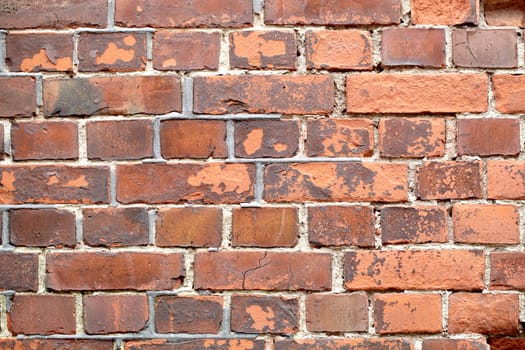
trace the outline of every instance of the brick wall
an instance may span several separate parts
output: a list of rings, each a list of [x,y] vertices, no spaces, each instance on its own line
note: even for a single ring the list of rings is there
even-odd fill
[[[514,0],[265,0],[1,0],[0,5],[0,220],[0,350],[142,350],[223,349],[287,350],[341,349],[378,350],[525,350],[525,175],[525,63],[524,50],[525,2]]]

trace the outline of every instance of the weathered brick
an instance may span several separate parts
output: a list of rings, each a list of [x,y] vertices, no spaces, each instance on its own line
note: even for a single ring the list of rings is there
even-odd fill
[[[182,342],[170,342],[165,339],[159,339],[143,341],[136,341],[126,342],[125,346],[125,350],[191,350],[200,349],[227,350],[241,349],[252,350],[265,350],[265,343],[264,339],[257,340],[249,339],[220,339],[214,338],[212,339],[196,339],[198,340],[189,339]]]
[[[180,78],[173,76],[112,76],[110,77],[101,77],[62,79],[50,78],[43,81],[43,92],[44,112],[45,116],[83,116],[107,114],[112,115],[129,114],[162,114],[181,111],[181,93]]]
[[[487,23],[491,26],[504,26],[525,27],[525,4],[523,1],[507,0],[486,0],[484,3],[484,13]]]
[[[463,155],[477,155],[481,156],[500,155],[517,155],[520,151],[520,125],[518,119],[496,119],[479,118],[475,119],[458,119],[457,124],[457,132],[458,154]]]
[[[38,247],[59,246],[74,247],[76,244],[76,220],[75,216],[72,212],[61,209],[16,209],[9,212],[10,243],[16,246],[34,246]]]
[[[422,350],[459,350],[457,349],[466,350],[488,350],[488,345],[484,339],[477,340],[469,339],[424,339],[422,345]]]
[[[185,275],[182,255],[177,253],[164,254],[156,253],[125,252],[115,253],[99,252],[95,253],[85,252],[55,252],[47,254],[46,258],[47,276],[46,274],[47,288],[56,291],[95,290],[111,290],[115,289],[128,290],[160,290],[173,289],[180,286]]]
[[[0,91],[3,91],[0,95],[0,117],[28,117],[36,114],[36,85],[34,77],[0,77]]]
[[[445,66],[446,62],[445,45],[445,31],[442,29],[428,28],[385,28],[382,32],[382,45],[381,49],[382,57],[382,65],[387,67],[398,66],[415,66],[441,68]]]
[[[196,253],[194,261],[194,289],[227,290],[306,290],[311,291],[331,289],[331,255],[322,253],[312,253],[290,252],[285,253],[271,252],[216,252]]]
[[[3,252],[0,255],[0,290],[13,290],[18,292],[27,291],[31,291],[36,292],[38,288],[38,271],[39,263],[37,254]]]
[[[58,122],[22,122],[12,124],[11,131],[11,144],[12,156],[14,160],[44,160],[48,159],[52,160],[73,159],[78,159],[78,131],[77,124],[73,122],[62,121]]]
[[[275,343],[275,350],[315,350],[319,349],[334,350],[342,350],[349,349],[362,350],[373,349],[396,350],[414,350],[414,345],[410,340],[406,340],[393,338],[380,339],[378,338],[355,338],[335,339],[320,338],[316,339],[302,339],[290,340],[292,339],[278,340]]]
[[[496,338],[491,338],[489,341],[491,350],[524,350],[525,348],[525,338],[498,338],[494,337]],[[485,350],[485,348],[481,349]]]
[[[368,298],[366,294],[362,293],[340,294],[313,294],[306,297],[306,326],[309,332],[366,332],[368,329]]]
[[[517,160],[513,161],[510,160],[504,161],[487,161],[487,195],[489,199],[525,199],[525,177],[523,176],[525,173],[525,162]]]
[[[444,162],[429,162],[418,167],[417,176],[417,181],[418,185],[417,192],[418,197],[425,200],[432,199],[457,199],[482,198],[481,177],[481,166],[480,162],[464,162],[446,161]]]
[[[460,67],[504,68],[512,68],[517,67],[518,62],[517,57],[517,35],[515,30],[473,30],[457,29],[452,32],[453,54],[453,60],[454,64]]]
[[[466,23],[477,24],[478,22],[479,10],[478,0],[443,0],[439,1],[431,0],[411,0],[412,10],[412,22],[415,24],[427,24],[450,25],[462,24]]]
[[[162,30],[155,32],[153,40],[153,67],[158,70],[192,70],[205,69],[216,70],[219,65],[219,57],[221,36],[219,32],[208,33],[204,32],[190,32],[168,31]]]
[[[255,120],[253,121],[240,121],[235,123],[235,156],[243,158],[247,158],[270,157],[274,158],[291,157],[295,155],[298,149],[299,138],[300,136],[298,121],[276,120]]]
[[[344,260],[345,287],[349,290],[397,290],[414,289],[418,290],[439,289],[464,290],[481,290],[484,286],[484,253],[480,250],[397,250],[393,251],[360,251],[346,252]]]
[[[316,119],[307,121],[307,138],[305,144],[307,155],[311,157],[319,156],[332,157],[341,157],[372,156],[374,146],[373,121],[368,119]]]
[[[194,113],[209,114],[248,113],[314,114],[328,114],[332,111],[334,103],[334,84],[332,79],[329,75],[295,76],[286,75],[278,76],[250,76],[230,76],[194,77]]]
[[[138,332],[145,327],[149,317],[148,304],[147,296],[143,295],[89,295],[83,297],[83,305],[84,327],[86,334],[131,333]]]
[[[493,252],[490,257],[491,257],[490,289],[507,290],[517,289],[520,290],[525,290],[525,253],[521,252]]]
[[[3,124],[0,124],[0,160],[3,160],[5,156],[4,141],[4,128]]]
[[[41,350],[55,350],[59,349],[76,350],[112,350],[114,349],[112,340],[84,340],[62,339],[20,339],[4,338],[0,340],[0,350],[32,350],[36,349]]]
[[[166,208],[160,209],[157,215],[156,226],[156,245],[162,247],[216,247],[220,246],[222,237],[222,211],[218,208],[196,207],[190,208]]]
[[[232,68],[249,69],[282,69],[295,70],[295,66],[297,53],[295,33],[292,31],[239,31],[230,33],[230,65]]]
[[[497,74],[493,76],[493,89],[496,102],[496,108],[499,112],[506,113],[525,113],[525,75]]]
[[[467,112],[485,112],[489,106],[487,97],[488,85],[487,75],[481,74],[460,74],[456,73],[444,74],[401,74],[397,73],[389,74],[367,73],[363,74],[347,76],[347,112],[352,113],[444,113]]]
[[[315,246],[350,246],[373,247],[375,243],[374,224],[375,220],[373,208],[364,206],[324,206],[320,207],[312,207],[308,208],[308,217],[309,239],[310,243]]]
[[[264,199],[270,202],[313,201],[363,201],[394,202],[405,201],[407,197],[407,169],[406,164],[394,163],[358,163],[354,162],[334,163],[313,163],[271,164],[265,168],[265,184]]]
[[[255,176],[255,167],[251,164],[235,164],[213,163],[204,165],[196,164],[155,164],[125,165],[117,166],[117,200],[122,203],[137,203],[141,202],[152,203],[233,203],[248,202],[253,199]]]

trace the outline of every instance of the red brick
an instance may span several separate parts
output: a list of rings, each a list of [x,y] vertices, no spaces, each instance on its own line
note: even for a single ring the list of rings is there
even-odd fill
[[[307,155],[311,157],[319,156],[332,157],[352,157],[361,156],[365,157],[372,156],[374,146],[373,121],[368,119],[316,119],[307,121],[307,138],[305,144]]]
[[[60,71],[64,72],[73,70],[73,39],[71,34],[59,34],[55,33],[51,34],[11,33],[6,37],[6,62],[11,72],[17,72]]]
[[[368,331],[368,296],[364,293],[352,293],[350,294],[313,294],[306,297],[306,326],[309,332],[364,332]]]
[[[387,338],[383,339],[375,338],[353,338],[337,339],[321,338],[313,339],[302,339],[290,340],[292,339],[278,340],[275,343],[275,350],[315,350],[319,349],[334,350],[344,350],[348,349],[357,350],[370,350],[374,349],[389,350],[414,350],[414,345],[410,340],[406,340],[393,338]]]
[[[486,0],[484,3],[484,15],[487,22],[490,26],[504,26],[525,27],[525,5],[522,1],[508,0]]]
[[[0,160],[3,160],[5,156],[4,143],[4,128],[3,124],[0,124]]]
[[[47,116],[74,116],[136,114],[165,114],[171,112],[181,112],[181,93],[180,78],[173,76],[113,76],[109,77],[101,77],[62,79],[50,78],[43,81],[43,91],[44,113]]]
[[[147,245],[149,238],[149,224],[148,213],[145,208],[105,208],[89,209],[83,209],[83,239],[85,244],[92,246],[101,246],[110,247]]]
[[[477,24],[478,22],[479,10],[478,0],[444,0],[440,1],[428,0],[411,0],[412,10],[412,22],[415,24],[428,24],[451,25],[468,23]]]
[[[519,244],[520,240],[519,223],[519,211],[518,207],[511,205],[482,205],[454,204],[453,209],[454,237],[455,242],[463,243],[482,244]]]
[[[523,175],[525,172],[525,162],[517,160],[515,161],[487,161],[487,195],[489,199],[525,199],[525,179]]]
[[[147,158],[153,156],[153,129],[151,121],[145,120],[127,120],[123,121],[100,121],[90,122],[86,124],[87,140],[87,155],[89,159],[112,160],[131,160]]]
[[[253,188],[255,180],[255,167],[251,164],[235,164],[214,163],[205,165],[197,164],[157,164],[125,165],[117,166],[117,200],[122,203],[182,203],[186,202],[195,203],[235,203],[248,202],[253,199]]]
[[[386,207],[381,210],[381,224],[382,240],[383,244],[393,244],[408,243],[412,244],[427,243],[446,243],[448,240],[448,215],[445,208],[434,206],[419,206],[417,207]]]
[[[442,319],[441,294],[396,294],[377,294],[374,298],[374,315],[375,329],[378,334],[417,333],[440,333],[442,330]]]
[[[63,295],[15,295],[12,301],[10,309],[8,313],[8,325],[9,329],[13,335],[23,334],[28,335],[36,334],[41,335],[64,334],[75,334],[76,330],[75,303],[75,297]]]
[[[162,30],[155,32],[153,42],[153,67],[158,70],[195,70],[204,69],[217,70],[219,63],[219,57],[221,36],[219,32],[208,33],[204,32],[190,32],[168,31]]]
[[[10,243],[16,246],[33,246],[38,247],[59,246],[74,247],[76,244],[76,222],[75,215],[71,212],[61,209],[16,209],[9,212]]]
[[[396,24],[400,22],[401,13],[399,0],[379,0],[371,2],[363,2],[359,0],[320,2],[316,0],[267,0],[265,3],[265,22],[268,24],[312,24],[331,25],[386,24]]]
[[[170,342],[165,339],[159,339],[143,341],[136,341],[126,342],[125,346],[125,350],[191,350],[200,349],[227,350],[241,349],[252,350],[265,350],[265,343],[264,339],[257,340],[249,339],[220,339],[214,338],[212,339],[200,339],[196,340],[190,339],[179,342]]]
[[[78,159],[78,134],[77,123],[64,121],[62,122],[22,122],[12,124],[11,132],[12,155],[14,160],[44,160],[49,159],[53,160],[70,159]]]
[[[106,0],[81,1],[75,0],[56,0],[52,2],[41,0],[30,1],[26,0],[18,1],[5,1],[0,4],[0,28],[7,29],[46,28],[63,29],[61,28],[93,27],[102,28],[106,26],[107,22],[107,14],[108,8]]]
[[[506,113],[525,113],[525,75],[497,74],[493,76],[493,89],[496,102],[496,108],[499,112]]]
[[[298,144],[300,135],[298,121],[276,120],[255,120],[253,121],[241,121],[235,123],[235,156],[242,158],[250,158],[269,157],[276,158],[291,157],[295,155],[298,149]]]
[[[144,70],[146,65],[146,33],[128,33],[121,32],[119,33],[81,33],[78,39],[78,71],[137,71]]]
[[[0,168],[0,184],[0,204],[16,204],[39,203],[47,204],[58,203],[67,203],[71,204],[82,203],[86,204],[109,203],[109,169],[102,167],[75,167],[59,165],[51,166],[31,165],[33,166],[4,166]]]
[[[525,290],[525,252],[493,252],[491,255],[490,289],[509,290],[516,289],[521,290]]]
[[[0,95],[0,117],[28,117],[36,114],[36,85],[34,77],[0,77],[0,91],[3,91]]]
[[[305,40],[306,48],[306,63],[308,69],[348,70],[370,70],[373,68],[372,45],[371,35],[368,31],[354,30],[339,30],[335,31],[329,30],[324,30],[320,31],[307,31]]]
[[[482,198],[481,177],[481,166],[480,162],[464,162],[446,161],[444,162],[429,162],[424,164],[418,168],[417,177],[418,188],[417,189],[417,194],[419,198],[424,200],[433,199],[457,199]]]
[[[318,162],[317,163],[269,164],[265,170],[265,185],[264,198],[268,202],[318,201],[359,201],[392,202],[406,201],[407,197],[407,169],[406,164],[394,163],[359,163],[355,162],[335,163]]]
[[[518,333],[519,327],[519,299],[517,294],[480,294],[456,293],[449,296],[448,330],[450,334],[461,333],[476,333],[496,335],[497,334],[514,334]]]
[[[425,28],[385,28],[382,32],[382,66],[415,66],[440,68],[444,67],[446,63],[445,44],[445,32],[443,29]]]
[[[517,36],[515,30],[473,30],[457,29],[453,31],[452,39],[453,47],[453,60],[454,64],[460,67],[506,68],[512,68],[517,67]]]
[[[87,334],[133,333],[141,331],[145,327],[149,317],[148,304],[147,296],[143,295],[89,295],[83,297],[83,306],[84,328]]]
[[[19,339],[5,338],[0,340],[0,350],[55,350],[59,349],[68,350],[113,350],[113,340],[83,340],[61,339]]]
[[[232,246],[237,247],[292,247],[296,245],[298,238],[298,220],[297,209],[293,208],[280,208],[265,207],[261,208],[237,208],[233,210]]]
[[[253,20],[252,7],[252,1],[248,0],[240,0],[236,1],[224,0],[215,0],[212,5],[206,0],[194,0],[190,2],[183,0],[117,0],[115,4],[115,21],[116,25],[129,27],[180,27],[184,28],[203,27],[244,27],[252,24]]]
[[[490,344],[490,349],[493,350],[524,350],[525,348],[525,338],[491,338],[489,342]]]
[[[313,114],[328,114],[332,111],[334,103],[334,84],[332,79],[329,75],[295,76],[286,75],[280,76],[250,76],[230,76],[194,77],[194,112],[208,114],[249,113]]]
[[[3,252],[0,255],[0,290],[13,290],[18,292],[27,291],[31,291],[36,292],[38,288],[38,271],[39,263],[37,254]]]
[[[292,31],[242,31],[230,33],[230,65],[232,68],[249,69],[282,69],[295,70],[295,66],[297,53],[295,33]]]
[[[458,119],[457,124],[457,129],[458,137],[457,139],[459,155],[477,155],[481,156],[500,155],[517,155],[520,151],[520,125],[518,119],[492,119],[480,118],[478,119]]]
[[[108,290],[118,289],[123,290],[160,290],[173,289],[180,286],[185,275],[182,255],[177,253],[165,254],[132,252],[110,253],[102,252],[98,253],[78,252],[58,252],[46,254],[47,263],[47,288],[55,291]]]
[[[349,246],[374,247],[375,241],[374,224],[375,220],[373,208],[364,206],[324,206],[320,207],[312,207],[308,208],[308,217],[309,239],[310,243],[314,246]]]
[[[291,252],[284,253],[272,252],[218,252],[196,253],[194,263],[194,289],[227,290],[306,290],[310,291],[321,290],[327,290],[331,288],[331,258],[330,254]]]
[[[465,339],[424,339],[422,345],[422,350],[459,350],[457,349],[466,350],[489,350],[486,341],[483,339],[479,340]]]
[[[156,228],[156,245],[162,247],[219,247],[222,239],[222,211],[218,208],[196,207],[190,208],[166,208],[160,209],[157,215]]]
[[[481,74],[460,74],[456,73],[444,74],[402,74],[396,73],[388,74],[367,73],[358,75],[347,76],[347,113],[444,113],[467,112],[485,112],[489,106],[487,97],[488,85],[487,75]]]
[[[483,250],[396,250],[394,251],[362,251],[346,252],[344,262],[345,287],[349,290],[398,290],[413,289],[420,290],[439,289],[462,290],[481,290],[484,286],[484,275],[485,267]]]

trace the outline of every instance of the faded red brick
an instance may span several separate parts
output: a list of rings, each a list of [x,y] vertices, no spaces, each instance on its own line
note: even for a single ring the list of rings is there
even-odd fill
[[[508,0],[486,0],[484,3],[484,13],[486,21],[491,26],[502,26],[525,27],[525,5],[522,1]]]
[[[291,120],[255,120],[253,121],[240,121],[235,123],[235,156],[243,158],[249,158],[270,157],[274,158],[291,157],[295,155],[298,149],[299,139],[300,135],[298,122]]]
[[[457,349],[466,350],[488,350],[488,345],[484,339],[439,339],[424,339],[422,345],[422,350],[459,350]]]
[[[72,212],[61,209],[14,209],[9,212],[10,243],[16,246],[25,246],[46,247],[50,246],[67,247],[74,247],[76,244],[76,220],[75,216]]]
[[[524,350],[525,348],[525,338],[491,338],[489,341],[491,350]]]
[[[453,60],[454,64],[460,67],[504,68],[512,68],[517,67],[518,62],[517,51],[517,36],[516,31],[512,29],[484,30],[478,29],[474,30],[456,29],[452,32],[453,55]]]
[[[23,253],[1,252],[0,255],[0,290],[13,290],[18,292],[29,291],[37,292],[38,287],[38,273],[39,263],[37,254]]]
[[[112,340],[84,340],[62,339],[22,339],[4,338],[0,340],[0,350],[32,350],[36,349],[41,350],[55,350],[59,349],[76,350],[112,350],[114,349]]]
[[[143,341],[134,341],[126,342],[125,346],[125,350],[189,350],[202,349],[225,350],[241,349],[252,350],[265,350],[265,340],[263,339],[258,340],[248,339],[220,339],[214,338],[212,339],[196,339],[198,340],[189,339],[182,342],[170,342],[166,339],[159,339]]]
[[[457,199],[482,198],[481,177],[481,166],[480,162],[466,162],[446,161],[444,162],[429,162],[422,165],[418,168],[417,175],[417,181],[418,185],[417,192],[418,197],[425,200],[432,199]]]
[[[487,161],[487,195],[489,199],[525,199],[525,162],[517,160],[511,161],[504,161]]]
[[[277,340],[275,342],[275,350],[315,350],[319,349],[334,350],[343,350],[347,349],[364,350],[368,349],[403,350],[414,350],[414,344],[409,340],[393,338],[386,338],[382,339],[378,338],[338,338],[340,339],[321,338],[311,339],[297,339],[293,340],[289,339]]]
[[[412,22],[415,24],[427,24],[452,25],[468,23],[473,24],[478,24],[479,9],[478,0],[443,0],[439,1],[429,0],[411,0],[412,12]]]
[[[496,290],[525,290],[525,252],[491,252],[491,259],[490,289]]]
[[[0,77],[0,91],[3,91],[0,95],[0,117],[29,117],[36,114],[36,85],[34,77]],[[2,5],[0,4],[0,10]]]
[[[359,293],[341,294],[314,294],[306,296],[306,326],[309,332],[335,332],[339,333],[348,332],[364,332],[368,331],[368,297],[364,292]]]
[[[525,75],[497,74],[493,76],[493,89],[496,102],[496,108],[499,112],[512,114],[513,113],[525,113]]]
[[[4,141],[4,126],[2,125],[0,125],[0,160],[3,160],[5,156]]]
[[[477,155],[481,156],[500,155],[517,155],[520,151],[520,124],[518,119],[504,119],[494,118],[490,119],[484,118],[479,118],[475,119],[457,119],[457,133],[458,153],[461,155]]]

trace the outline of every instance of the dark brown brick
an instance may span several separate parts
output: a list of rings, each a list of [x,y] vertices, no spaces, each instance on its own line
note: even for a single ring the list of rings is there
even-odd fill
[[[481,118],[479,119],[458,119],[457,124],[457,131],[458,155],[477,155],[481,156],[502,155],[517,155],[520,151],[520,124],[518,119],[494,119]]]
[[[38,271],[39,263],[37,254],[4,252],[0,254],[0,290],[13,290],[18,292],[27,291],[31,291],[36,292],[38,288]]]
[[[74,213],[61,209],[16,209],[9,212],[10,243],[16,246],[32,246],[41,247],[56,246],[60,247],[64,246],[68,247],[72,247],[76,245],[76,219]]]
[[[496,337],[489,340],[491,350],[525,350],[525,338],[498,338]],[[483,348],[479,350],[484,350],[487,348]],[[478,349],[473,349],[476,350]]]
[[[424,339],[422,345],[422,350],[459,350],[457,349],[466,350],[488,350],[488,346],[485,339],[475,339],[477,340],[469,339]]]
[[[490,289],[497,290],[525,290],[525,270],[525,252],[493,252],[490,257],[491,257]]]
[[[0,91],[3,91],[0,95],[0,117],[28,117],[36,114],[36,86],[34,77],[0,77]]]
[[[297,151],[300,133],[299,132],[299,126],[297,121],[275,120],[256,120],[252,121],[241,121],[235,123],[235,156],[243,158],[249,158],[270,157],[274,158],[291,157],[295,155]]]
[[[455,29],[452,36],[453,48],[453,60],[454,64],[460,67],[504,68],[512,68],[517,67],[517,35],[515,30],[497,29],[499,30],[475,30]]]
[[[83,303],[84,329],[87,334],[135,333],[141,331],[145,327],[149,317],[148,304],[148,300],[146,295],[89,295],[83,297]]]
[[[352,293],[350,294],[314,294],[306,296],[306,326],[309,332],[366,332],[368,329],[368,296],[364,293]]]
[[[417,191],[418,197],[425,200],[432,199],[457,199],[482,198],[481,177],[481,166],[480,162],[464,162],[446,161],[444,162],[428,162],[418,168],[417,179],[418,186]]]
[[[491,26],[504,26],[525,27],[525,2],[513,0],[484,0],[484,13],[487,23]]]
[[[35,350],[33,349],[42,350],[55,350],[59,349],[64,350],[112,350],[114,349],[112,340],[83,340],[61,339],[20,339],[4,338],[0,340],[0,350]]]
[[[444,0],[440,1],[428,0],[411,0],[411,15],[412,23],[417,24],[427,24],[448,25],[452,25],[468,23],[474,24],[478,24],[479,8],[479,0]]]
[[[248,339],[223,339],[211,338],[209,339],[185,340],[182,342],[170,342],[165,339],[159,339],[143,341],[135,341],[127,342],[125,346],[125,350],[199,350],[203,349],[224,350],[244,349],[249,350],[265,350],[265,340],[263,339],[258,340]]]
[[[3,124],[0,124],[0,160],[3,160],[5,156],[4,141],[4,128]]]
[[[320,349],[333,350],[344,350],[348,349],[357,350],[370,350],[374,349],[389,350],[414,350],[414,344],[409,340],[393,338],[338,338],[311,338],[309,339],[302,339],[290,340],[292,339],[278,340],[275,343],[275,350],[316,350]]]

